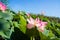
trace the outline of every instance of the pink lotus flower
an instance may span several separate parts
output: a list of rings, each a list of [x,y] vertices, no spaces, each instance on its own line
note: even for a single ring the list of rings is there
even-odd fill
[[[36,18],[35,21],[31,16],[30,19],[27,19],[28,22],[27,27],[29,29],[34,28],[36,26],[39,31],[42,32],[43,32],[45,27],[47,23],[48,22],[44,22],[40,20],[38,19],[40,18]]]
[[[0,10],[5,11],[6,10],[6,6],[1,2],[0,3]]]

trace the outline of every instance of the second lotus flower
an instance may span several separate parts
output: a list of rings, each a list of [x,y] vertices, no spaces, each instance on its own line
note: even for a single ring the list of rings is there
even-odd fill
[[[30,18],[26,20],[28,21],[27,28],[29,29],[34,28],[36,26],[38,30],[38,31],[43,32],[45,27],[47,23],[48,22],[44,22],[40,20],[38,19],[40,18],[33,19],[31,16]]]
[[[6,6],[1,2],[0,3],[0,10],[5,11],[6,10]]]

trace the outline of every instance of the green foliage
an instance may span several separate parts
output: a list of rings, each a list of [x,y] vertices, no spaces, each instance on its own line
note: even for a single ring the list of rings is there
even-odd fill
[[[6,20],[12,20],[13,18],[12,13],[8,12],[5,13],[1,12],[0,12],[0,18],[2,18]]]
[[[31,18],[32,16],[35,20],[36,17],[40,17],[38,18],[41,19],[43,21],[44,21],[48,22],[47,26],[45,28],[44,32],[40,32],[36,30],[38,29],[35,28],[30,30],[28,29],[27,28],[27,19],[26,21],[27,18],[26,13],[23,11],[21,11],[15,14],[13,11],[8,11],[8,10],[4,13],[0,11],[0,35],[4,38],[8,38],[9,39],[10,38],[13,31],[15,31],[14,28],[15,27],[16,27],[24,34],[30,36],[28,37],[33,37],[34,38],[39,36],[40,40],[60,40],[60,22],[59,21],[60,19],[55,17],[48,17],[43,15],[39,15],[31,14]]]
[[[11,34],[10,30],[11,31],[12,30],[8,28],[10,28],[10,23],[7,21],[3,19],[0,19],[0,35],[2,35],[2,37],[6,38],[10,38]]]
[[[3,38],[8,39],[10,39],[10,37],[13,31],[13,25],[11,25],[11,24],[10,20],[11,22],[13,18],[12,13],[8,12],[1,12],[0,10],[0,34]]]

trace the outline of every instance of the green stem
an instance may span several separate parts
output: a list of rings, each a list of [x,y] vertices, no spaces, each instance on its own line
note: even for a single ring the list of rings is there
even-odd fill
[[[32,37],[29,39],[32,40]]]
[[[31,36],[31,40],[35,40],[34,36]]]

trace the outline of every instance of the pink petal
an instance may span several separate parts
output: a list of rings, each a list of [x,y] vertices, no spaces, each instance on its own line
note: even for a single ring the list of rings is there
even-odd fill
[[[3,3],[1,1],[0,3],[0,7],[2,7]]]
[[[41,20],[41,26],[44,26],[48,23],[46,22],[42,22]]]
[[[44,32],[44,28],[45,27],[41,26],[37,28],[39,32]]]
[[[33,24],[34,24],[34,20],[31,16],[28,20],[27,18],[28,23]]]
[[[36,18],[35,22],[36,21],[38,24],[40,22],[39,18]]]
[[[32,22],[28,19],[27,18],[28,23],[30,23]]]
[[[36,18],[35,22],[36,20],[36,26],[39,27],[41,25],[40,22],[39,18]]]
[[[0,10],[5,11],[6,10],[6,6],[1,2],[0,3]]]
[[[1,10],[4,11],[6,10],[6,6],[2,6]]]
[[[31,28],[35,27],[31,24],[27,24],[27,28],[29,29],[33,29]]]
[[[30,21],[34,21],[35,20],[31,17],[30,16]]]
[[[41,21],[40,24],[39,28],[38,26],[39,31],[43,32],[45,27],[47,23],[48,22],[45,22]]]

